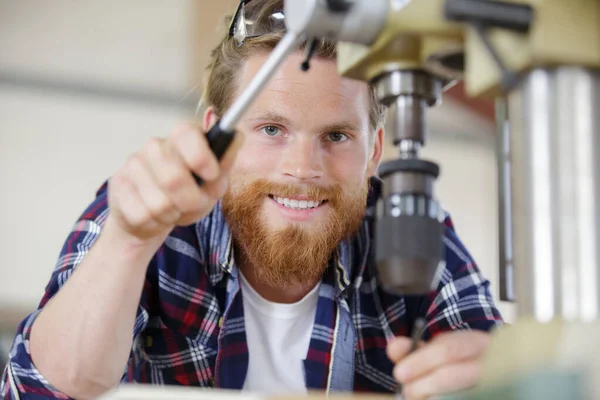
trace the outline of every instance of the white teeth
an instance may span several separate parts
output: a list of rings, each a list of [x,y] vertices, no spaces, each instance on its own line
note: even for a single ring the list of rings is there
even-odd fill
[[[295,200],[294,199],[282,198],[273,196],[273,199],[277,201],[280,204],[293,209],[309,209],[318,207],[322,202],[320,201]]]

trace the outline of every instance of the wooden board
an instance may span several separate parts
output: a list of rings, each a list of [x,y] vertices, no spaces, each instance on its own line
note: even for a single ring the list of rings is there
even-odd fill
[[[302,399],[317,400],[343,400],[347,399],[360,400],[376,400],[393,399],[393,395],[358,394],[346,393],[332,394],[328,395],[324,392],[313,392],[307,395],[265,395],[240,391],[206,389],[183,387],[129,384],[127,385],[121,385],[117,390],[102,397],[98,400],[209,400],[213,399],[220,400],[298,400]]]

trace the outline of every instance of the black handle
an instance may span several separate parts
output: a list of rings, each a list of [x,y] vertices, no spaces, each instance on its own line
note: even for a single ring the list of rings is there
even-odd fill
[[[213,153],[220,162],[221,159],[226,151],[233,140],[235,136],[235,130],[227,131],[220,128],[220,119],[206,134],[206,138]],[[192,174],[199,186],[203,186],[204,182],[201,177],[192,172]]]
[[[476,23],[480,24],[487,28],[502,28],[524,33],[527,33],[533,20],[533,9],[530,5],[509,3],[504,1],[484,0],[447,0],[445,4],[445,14],[446,18],[452,21]]]
[[[352,5],[352,2],[347,0],[326,0],[327,5],[331,11],[336,12],[334,13],[344,12],[348,11]]]
[[[309,70],[310,66],[310,61],[313,57],[316,51],[319,44],[319,40],[316,38],[312,38],[307,45],[306,49],[306,53],[305,60],[302,64],[301,66],[301,70],[305,72]]]

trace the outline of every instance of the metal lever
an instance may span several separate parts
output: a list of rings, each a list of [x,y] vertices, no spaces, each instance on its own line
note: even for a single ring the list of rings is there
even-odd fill
[[[277,71],[282,62],[296,49],[303,38],[303,35],[292,31],[288,31],[275,48],[265,63],[259,70],[249,85],[235,101],[229,109],[225,112],[223,116],[209,131],[206,135],[211,149],[219,161],[235,137],[235,127],[243,115],[272,77]],[[204,181],[197,175],[193,174],[196,181],[199,185],[203,185]]]
[[[518,75],[507,67],[488,37],[487,32],[488,28],[500,28],[522,33],[527,33],[532,23],[534,16],[532,7],[528,5],[514,4],[503,1],[488,0],[484,1],[478,0],[446,0],[444,12],[447,19],[451,21],[466,22],[472,26],[489,53],[502,73],[501,84],[504,91],[508,92],[515,88],[519,81]]]
[[[351,2],[347,0],[327,0],[326,2],[329,9],[334,12],[347,12],[350,8],[352,6],[352,2]]]
[[[473,23],[477,23],[487,28],[501,28],[523,33],[527,33],[529,30],[534,17],[533,7],[525,4],[514,4],[506,1],[484,0],[446,0],[444,12],[447,19],[454,21]]]
[[[308,71],[310,67],[310,61],[314,55],[316,51],[319,41],[317,38],[312,38],[309,42],[306,47],[306,52],[305,61],[302,63],[301,68],[302,71]]]

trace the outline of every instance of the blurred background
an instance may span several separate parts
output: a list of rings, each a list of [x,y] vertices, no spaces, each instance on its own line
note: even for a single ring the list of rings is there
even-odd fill
[[[77,217],[93,199],[97,188],[135,151],[150,137],[167,135],[173,127],[183,121],[194,119],[204,70],[210,49],[225,31],[223,17],[235,9],[238,0],[163,0],[93,1],[56,0],[45,2],[34,0],[0,0],[0,365],[11,342],[16,326],[24,316],[36,308],[65,239]],[[492,284],[494,295],[498,293],[497,173],[493,103],[466,99],[461,85],[457,85],[445,96],[443,105],[430,112],[430,138],[424,154],[441,165],[442,174],[436,185],[437,197],[452,216],[458,233]],[[508,322],[514,319],[514,305],[501,302],[500,308]],[[397,156],[391,145],[384,155],[389,158]]]

